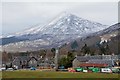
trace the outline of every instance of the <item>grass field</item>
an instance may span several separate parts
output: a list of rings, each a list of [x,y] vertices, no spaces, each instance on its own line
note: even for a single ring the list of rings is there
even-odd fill
[[[6,72],[2,72],[2,78],[117,78],[120,76],[117,74],[113,74],[99,73],[87,73],[73,72],[59,72],[49,71],[51,72],[45,71],[4,71]]]

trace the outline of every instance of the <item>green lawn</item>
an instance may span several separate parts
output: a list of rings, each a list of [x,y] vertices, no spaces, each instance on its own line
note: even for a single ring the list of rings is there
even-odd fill
[[[44,72],[40,71],[4,71],[6,72],[2,72],[2,78],[118,78],[118,74],[112,74],[98,73],[87,73],[73,72],[74,73],[70,72],[59,72],[49,71],[51,72],[47,71],[42,71]]]

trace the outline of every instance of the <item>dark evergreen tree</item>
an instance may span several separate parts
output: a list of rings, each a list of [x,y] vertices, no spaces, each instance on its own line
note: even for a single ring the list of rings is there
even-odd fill
[[[105,48],[106,50],[106,54],[109,55],[110,55],[111,51],[110,53],[110,50],[108,43]]]
[[[67,57],[64,57],[59,60],[59,66],[64,66],[65,68],[72,67],[72,61],[73,61],[75,57],[73,53],[72,52],[68,52],[68,53]]]
[[[66,57],[62,57],[59,61],[59,66],[64,66],[66,69],[67,63],[67,58]]]
[[[40,56],[42,56],[44,58],[46,56],[46,52],[48,52],[44,49],[40,50],[39,54],[40,52]]]
[[[105,49],[103,45],[100,45],[99,48],[101,56],[103,54],[105,54]]]
[[[56,49],[54,48],[52,48],[51,51],[52,52],[54,57],[55,57],[55,53]]]
[[[75,57],[73,53],[72,52],[68,52],[67,58],[67,62],[66,67],[69,68],[67,67],[72,67],[72,61],[73,61]]]
[[[108,43],[104,41],[102,44],[98,45],[100,52],[100,54],[105,54],[106,55],[110,54],[110,49]]]
[[[76,50],[78,48],[78,44],[76,40],[71,44],[71,49]]]
[[[87,54],[90,54],[91,53],[90,48],[86,45],[88,44],[86,44],[82,47],[81,52],[85,54],[83,55]]]

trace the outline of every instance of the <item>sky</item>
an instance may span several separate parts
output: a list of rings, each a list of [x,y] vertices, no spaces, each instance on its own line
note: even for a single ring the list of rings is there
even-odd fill
[[[2,25],[2,28],[0,28],[0,31],[2,31],[2,35],[8,35],[13,33],[20,32],[24,30],[28,29],[32,27],[36,27],[37,25],[41,25],[41,26],[49,23],[49,22],[53,20],[58,16],[64,12],[65,12],[76,15],[76,16],[93,21],[101,23],[105,25],[112,25],[118,22],[118,3],[116,2],[3,2],[1,8],[0,6],[0,11],[2,7],[2,22],[0,20],[0,25]],[[0,14],[1,16],[1,12]]]

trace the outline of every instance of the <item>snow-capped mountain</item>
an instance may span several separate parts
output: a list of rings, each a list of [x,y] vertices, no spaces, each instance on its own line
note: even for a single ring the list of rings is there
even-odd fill
[[[72,14],[67,14],[65,13],[59,16],[49,23],[43,26],[41,26],[39,25],[30,29],[17,33],[10,37],[5,37],[1,39],[2,41],[2,45],[4,45],[3,47],[8,49],[9,48],[11,50],[17,48],[21,49],[24,48],[25,50],[25,48],[29,49],[27,48],[32,48],[33,50],[33,48],[37,49],[44,47],[54,47],[59,46],[65,43],[67,43],[77,38],[80,38],[92,33],[94,33],[107,28],[108,26],[100,24],[100,23],[95,22],[91,21],[81,18],[78,17]]]

